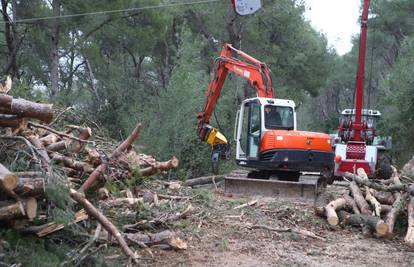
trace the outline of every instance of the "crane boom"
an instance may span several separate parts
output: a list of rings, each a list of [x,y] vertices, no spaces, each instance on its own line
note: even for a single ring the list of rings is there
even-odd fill
[[[361,31],[359,51],[359,56],[357,77],[356,84],[356,97],[355,116],[354,127],[353,125],[354,131],[354,136],[353,141],[362,141],[361,130],[363,130],[363,126],[361,122],[362,111],[363,99],[364,79],[365,67],[366,51],[368,20],[368,15],[370,0],[364,0],[363,6],[363,10],[361,22]]]
[[[214,146],[217,142],[221,144],[227,144],[227,140],[224,141],[223,136],[217,140],[209,142],[208,140],[210,133],[214,133],[218,130],[213,128],[208,124],[213,113],[216,104],[220,95],[221,90],[226,79],[229,71],[233,72],[249,81],[251,85],[257,89],[257,96],[262,97],[273,98],[273,90],[270,75],[270,71],[266,64],[241,51],[226,43],[223,47],[219,58],[216,59],[216,63],[213,75],[205,95],[206,98],[203,110],[197,114],[198,122],[198,132],[199,136],[203,141],[207,141]]]

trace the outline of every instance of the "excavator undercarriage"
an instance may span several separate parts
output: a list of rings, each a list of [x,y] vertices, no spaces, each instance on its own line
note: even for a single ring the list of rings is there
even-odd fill
[[[291,175],[285,172],[276,173],[276,174],[265,171],[250,171],[239,169],[241,170],[236,170],[225,176],[225,194],[229,196],[237,195],[248,196],[279,197],[298,200],[304,202],[313,202],[318,194],[325,190],[327,182],[327,178],[316,173],[291,173]]]

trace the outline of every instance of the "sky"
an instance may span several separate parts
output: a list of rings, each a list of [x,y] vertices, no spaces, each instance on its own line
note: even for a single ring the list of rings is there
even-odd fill
[[[307,7],[305,17],[310,20],[312,26],[317,30],[326,34],[329,46],[333,46],[340,56],[350,51],[352,47],[351,40],[352,36],[359,33],[360,29],[358,20],[360,15],[360,9],[361,0],[305,0]]]

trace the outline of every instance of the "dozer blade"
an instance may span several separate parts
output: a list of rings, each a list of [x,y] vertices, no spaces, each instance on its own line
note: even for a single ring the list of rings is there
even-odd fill
[[[316,197],[324,188],[320,183],[320,176],[314,175],[302,175],[298,182],[267,179],[254,179],[248,178],[244,173],[239,172],[237,173],[233,173],[226,177],[225,178],[225,191],[226,195],[258,196],[269,197],[276,197],[294,199],[307,202],[314,201]]]

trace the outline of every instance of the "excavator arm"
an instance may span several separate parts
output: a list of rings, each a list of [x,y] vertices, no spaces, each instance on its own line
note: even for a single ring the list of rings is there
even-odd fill
[[[220,95],[221,90],[229,72],[230,71],[248,80],[252,86],[257,89],[257,96],[262,97],[273,98],[273,90],[270,75],[270,71],[266,64],[235,48],[229,44],[224,44],[219,58],[217,58],[211,81],[205,94],[206,98],[203,110],[197,114],[198,122],[198,134],[201,140],[205,141],[213,147],[213,155],[215,151],[217,156],[224,156],[228,157],[229,146],[226,137],[215,128],[210,125],[210,119],[213,113],[216,104]]]

